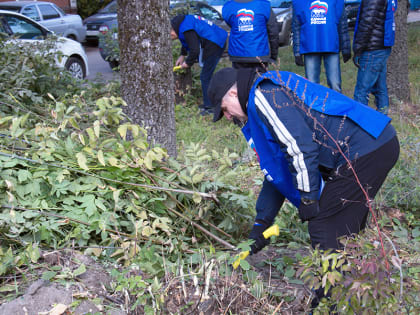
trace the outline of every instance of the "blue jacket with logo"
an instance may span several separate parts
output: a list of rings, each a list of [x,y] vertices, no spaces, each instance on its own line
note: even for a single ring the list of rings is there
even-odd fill
[[[277,58],[279,41],[277,22],[272,11],[270,2],[265,0],[236,1],[232,0],[225,3],[222,10],[222,14],[225,21],[231,28],[228,51],[231,60],[237,62],[265,62]],[[256,57],[260,57],[259,61]]]
[[[390,118],[370,108],[326,87],[311,82],[293,73],[271,71],[264,74],[257,79],[250,91],[247,110],[248,120],[242,131],[247,141],[258,155],[259,163],[267,181],[274,185],[277,190],[297,207],[300,203],[300,197],[312,199],[319,199],[322,183],[319,167],[333,170],[346,163],[345,157],[351,160],[369,153],[375,150],[395,136],[395,131],[390,123]]]
[[[344,0],[293,0],[293,16],[292,20],[293,38],[293,47],[295,56],[302,55],[308,53],[339,53],[341,50],[343,54],[350,54],[351,50],[348,29],[347,18],[344,8]]]
[[[188,46],[183,33],[187,31],[193,30],[197,33],[199,37],[206,39],[216,44],[223,49],[228,35],[226,31],[216,25],[212,22],[200,16],[196,15],[186,15],[184,19],[179,28],[179,39],[181,42],[183,47],[188,50]]]
[[[385,49],[394,45],[395,33],[395,27],[394,14],[397,9],[397,0],[362,0],[359,9],[355,28],[353,46],[354,55],[359,55],[366,51]]]

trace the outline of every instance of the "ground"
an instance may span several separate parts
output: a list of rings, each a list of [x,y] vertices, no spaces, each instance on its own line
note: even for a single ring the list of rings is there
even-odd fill
[[[50,315],[69,314],[109,314],[113,315],[128,314],[144,314],[143,307],[139,306],[134,310],[127,310],[131,296],[114,291],[113,280],[109,272],[111,266],[105,266],[89,256],[84,255],[74,249],[63,251],[44,252],[35,269],[23,272],[14,279],[10,279],[9,285],[17,284],[18,290],[24,294],[0,306],[0,314],[30,315],[46,314]],[[212,270],[209,286],[201,281],[194,282],[193,280],[182,281],[180,277],[162,279],[165,297],[162,309],[163,314],[266,314],[270,310],[270,314],[295,314],[302,313],[309,303],[309,291],[301,284],[294,284],[280,274],[270,262],[282,255],[294,256],[295,251],[270,246],[258,254],[249,256],[248,260],[264,284],[264,289],[271,288],[272,296],[262,296],[258,298],[255,289],[250,287],[249,283],[243,280],[242,272],[238,270],[234,271],[228,276],[221,276],[216,265]],[[43,280],[49,272],[53,272],[57,271],[53,281]],[[4,296],[0,291],[0,301],[4,302]]]

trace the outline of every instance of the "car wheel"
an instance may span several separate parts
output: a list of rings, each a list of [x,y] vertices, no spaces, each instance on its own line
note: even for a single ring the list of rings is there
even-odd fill
[[[79,59],[75,57],[70,57],[67,61],[65,65],[65,69],[69,71],[72,76],[73,77],[77,79],[84,79],[86,74],[85,66],[83,62]]]
[[[72,40],[77,41],[77,40],[76,36],[71,34],[72,35],[69,35],[66,37]]]
[[[112,70],[113,68],[113,70],[119,66],[119,62],[115,60],[111,60],[113,61],[108,61],[108,62],[110,66]]]

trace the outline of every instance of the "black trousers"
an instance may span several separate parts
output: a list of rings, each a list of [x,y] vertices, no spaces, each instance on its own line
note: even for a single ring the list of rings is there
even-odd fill
[[[365,228],[367,218],[369,210],[368,203],[362,190],[356,180],[351,169],[343,165],[339,169],[326,184],[320,198],[320,214],[314,219],[309,221],[308,228],[313,248],[318,245],[323,249],[339,249],[342,245],[338,242],[337,237],[358,233]],[[385,180],[386,176],[395,164],[399,156],[399,143],[396,136],[376,150],[353,161],[352,164],[362,186],[368,193],[369,199],[373,200]]]

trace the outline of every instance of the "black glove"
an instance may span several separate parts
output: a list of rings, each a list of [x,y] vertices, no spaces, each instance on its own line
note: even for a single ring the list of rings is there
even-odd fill
[[[342,54],[343,58],[343,62],[345,63],[351,59],[351,53],[344,53]]]
[[[356,55],[353,56],[353,61],[354,65],[358,68],[360,68],[359,59],[360,61],[360,56]]]
[[[254,225],[250,233],[249,238],[250,239],[254,240],[254,242],[251,246],[250,254],[254,254],[258,252],[263,248],[270,243],[270,240],[264,238],[263,233],[269,226],[269,224],[264,221],[260,220],[257,220],[254,224]]]
[[[302,200],[298,209],[300,219],[304,222],[310,220],[318,215],[320,211],[319,206],[319,202],[316,200],[310,200],[302,199]]]
[[[295,64],[298,66],[304,66],[304,61],[302,56],[300,55],[296,56],[295,57]]]

